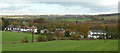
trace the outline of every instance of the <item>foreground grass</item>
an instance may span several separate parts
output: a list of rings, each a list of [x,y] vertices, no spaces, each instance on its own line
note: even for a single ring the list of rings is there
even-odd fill
[[[55,40],[57,41],[42,42],[27,43],[15,43],[17,44],[7,43],[8,44],[4,43],[6,44],[3,43],[2,48],[3,51],[117,51],[118,49],[118,40]],[[2,38],[3,42],[20,42],[23,38],[24,40],[25,35],[26,35],[25,33],[11,32],[7,32],[3,31],[2,34]],[[31,42],[32,36],[31,34],[27,34],[29,42],[30,40]],[[38,36],[38,35],[34,35],[35,37],[36,40]]]
[[[58,40],[56,41],[42,42],[26,43],[12,44],[3,44],[3,51],[117,51],[118,49],[118,41],[116,40]]]

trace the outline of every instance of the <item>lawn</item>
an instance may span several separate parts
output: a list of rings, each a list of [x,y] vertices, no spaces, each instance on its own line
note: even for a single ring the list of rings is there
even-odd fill
[[[3,46],[2,50],[5,51],[117,51],[118,49],[118,40],[57,40],[55,41],[41,42],[27,43],[22,43],[10,44],[12,43],[4,44],[3,42],[2,48]],[[24,35],[25,35],[24,33],[10,32],[3,32],[3,36],[2,34],[3,38],[3,41],[8,42],[12,42],[19,41],[25,37]],[[31,38],[31,34],[27,34],[30,36]],[[37,34],[35,37],[38,36]]]
[[[32,41],[32,34],[28,34],[19,32],[9,32],[3,31],[2,34],[2,42],[21,42],[21,40],[25,39],[26,35],[27,35],[29,41]],[[34,37],[35,41],[39,35],[34,34],[35,39]]]

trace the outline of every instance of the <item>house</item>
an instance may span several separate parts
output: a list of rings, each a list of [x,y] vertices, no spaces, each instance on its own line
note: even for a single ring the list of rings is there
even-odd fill
[[[30,30],[31,30],[35,33],[37,33],[37,27],[33,26],[32,26]]]
[[[78,34],[76,32],[70,32],[70,35]]]
[[[20,31],[23,32],[27,32],[31,31],[31,27],[25,26],[26,27],[21,27]]]
[[[60,32],[59,33],[63,35],[64,35],[65,31],[63,28],[56,28],[55,33],[58,29]]]
[[[12,30],[15,31],[20,31],[21,27],[20,25],[18,26],[14,26]]]
[[[44,29],[39,32],[42,34],[46,32],[48,33],[49,31],[46,29]]]
[[[9,25],[9,26],[5,28],[5,31],[12,31],[14,27],[13,25]]]
[[[62,28],[57,28],[55,29],[60,31],[60,33],[65,33],[65,30]],[[56,32],[56,31],[55,30],[55,32]]]
[[[85,38],[83,35],[80,35],[80,36],[82,39]]]
[[[10,25],[4,29],[6,30],[4,31],[9,31],[22,32],[29,32],[34,31],[34,33],[37,33],[37,27],[33,26],[32,27],[24,26],[26,27],[16,26]]]
[[[106,32],[103,30],[90,30],[89,33],[88,38],[91,38],[92,37],[97,39],[98,38],[101,36],[103,36],[106,40]]]

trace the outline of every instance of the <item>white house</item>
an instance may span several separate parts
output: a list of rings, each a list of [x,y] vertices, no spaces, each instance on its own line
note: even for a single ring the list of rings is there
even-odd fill
[[[41,33],[43,33],[41,34],[45,33],[45,30],[48,34],[49,31],[46,29],[44,29],[39,32]]]
[[[14,26],[12,30],[15,31],[20,31],[21,27],[22,26]]]
[[[34,31],[34,33],[37,33],[37,27],[33,26],[31,27],[25,26],[27,27],[16,26],[10,25],[4,29],[6,30],[4,31],[10,31],[23,32],[27,32]]]
[[[92,37],[97,39],[98,38],[101,36],[104,36],[105,40],[106,38],[106,32],[103,30],[90,30],[89,33],[88,38],[91,38]]]
[[[80,35],[81,38],[86,38],[82,35]]]
[[[55,33],[58,29],[60,32],[61,33],[65,33],[65,30],[62,28],[56,28],[56,29]]]
[[[37,27],[33,26],[29,29],[26,30],[31,30],[35,33],[37,33]]]
[[[9,25],[9,26],[5,28],[5,31],[12,31],[14,26],[13,25]]]

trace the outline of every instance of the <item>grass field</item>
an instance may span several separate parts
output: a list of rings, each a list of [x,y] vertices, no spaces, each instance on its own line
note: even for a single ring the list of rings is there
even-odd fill
[[[2,48],[3,46],[2,50],[5,51],[117,51],[118,49],[118,40],[58,40],[54,41],[42,42],[26,43],[22,43],[10,44],[12,43],[8,44],[4,44],[3,42]],[[3,32],[3,36],[2,34],[3,38],[3,41],[6,42],[10,42],[21,41],[22,38],[23,40],[24,36],[25,38],[24,33],[10,32]],[[31,38],[31,34],[27,34],[30,36]],[[38,35],[34,36],[37,37],[37,36]],[[30,38],[29,39],[30,41]]]
[[[92,19],[82,19],[84,20],[80,19],[63,19],[61,20],[70,21],[88,21]]]
[[[29,34],[17,32],[9,32],[3,31],[2,34],[2,41],[5,42],[21,42],[21,40],[25,39],[26,34],[27,36],[29,41],[32,41],[32,34]],[[35,39],[34,37],[35,41],[39,35],[34,34]]]

